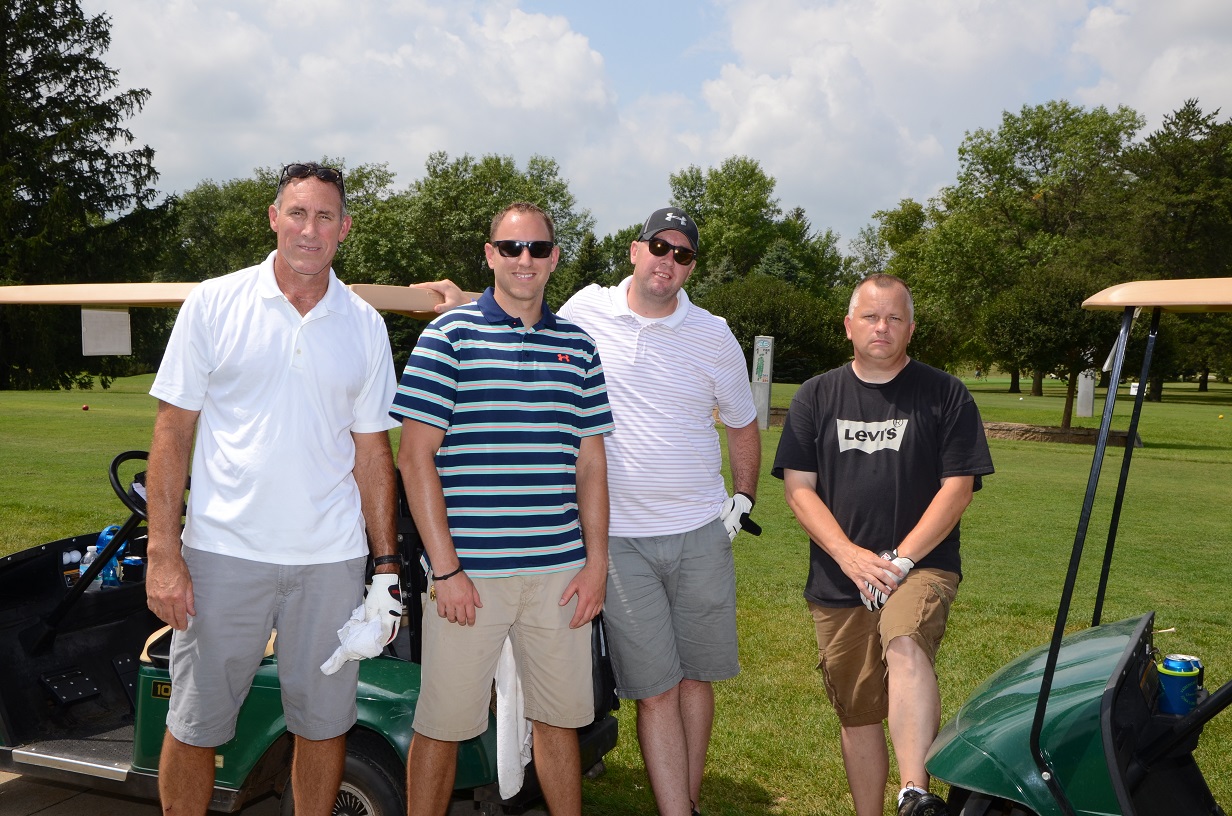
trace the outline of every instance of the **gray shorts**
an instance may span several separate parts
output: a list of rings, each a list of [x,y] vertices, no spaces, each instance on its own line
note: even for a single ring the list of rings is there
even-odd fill
[[[717,681],[732,678],[739,672],[736,620],[735,573],[731,542],[721,521],[716,520],[701,528],[682,534],[637,538],[615,537],[609,538],[609,571],[604,616],[619,696],[628,699],[647,699],[669,690],[682,680]]]
[[[182,551],[192,579],[196,615],[189,618],[187,629],[173,633],[170,660],[172,688],[167,726],[173,737],[189,745],[217,748],[234,737],[237,715],[260,665],[272,630],[277,628],[276,650],[284,716],[289,732],[317,741],[342,735],[355,723],[358,662],[351,661],[335,674],[326,677],[319,669],[339,645],[338,631],[362,601],[365,558],[329,564],[301,566],[273,565],[184,547]]]

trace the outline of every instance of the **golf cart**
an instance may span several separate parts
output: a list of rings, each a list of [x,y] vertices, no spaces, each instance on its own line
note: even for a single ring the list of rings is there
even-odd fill
[[[0,673],[0,770],[146,798],[157,798],[158,764],[170,693],[168,662],[171,631],[148,610],[139,562],[146,544],[142,473],[126,488],[120,472],[125,463],[145,460],[146,452],[128,451],[114,458],[109,470],[111,486],[130,515],[79,576],[80,555],[101,539],[96,531],[41,545],[0,559],[0,653],[6,655]],[[405,763],[420,680],[419,656],[422,606],[411,602],[399,635],[382,656],[361,662],[358,695],[359,720],[347,736],[346,772],[333,813],[351,816],[400,816],[405,813]],[[292,741],[283,720],[275,654],[264,658],[239,716],[235,738],[218,749],[212,811],[233,812],[266,793],[280,793],[284,815],[294,811],[288,780]],[[506,801],[498,794],[494,719],[485,734],[460,744],[455,797],[459,811],[490,814],[520,813],[540,796],[532,764],[527,768],[523,790]],[[609,712],[615,704],[601,626],[595,626],[596,721],[579,732],[583,766],[592,777],[602,772],[604,755],[616,744],[617,724]],[[428,587],[418,559],[421,543],[403,497],[399,499],[398,530],[407,598],[419,598]],[[130,562],[118,586],[99,589],[89,587],[95,575],[118,553]]]
[[[1014,659],[977,688],[942,730],[930,749],[926,765],[931,776],[950,784],[949,812],[966,816],[1074,816],[1078,814],[1202,814],[1223,816],[1193,755],[1205,725],[1232,703],[1232,681],[1209,693],[1201,687],[1201,669],[1176,674],[1160,657],[1153,641],[1154,611],[1113,623],[1102,623],[1101,615],[1134,445],[1125,445],[1090,627],[1065,635],[1066,627],[1113,417],[1113,409],[1134,319],[1141,308],[1151,312],[1139,383],[1146,383],[1162,312],[1232,312],[1232,278],[1134,282],[1111,287],[1085,300],[1083,308],[1124,312],[1112,359],[1110,381],[1084,500],[1051,641]],[[1129,423],[1129,439],[1136,435],[1146,389],[1138,388]],[[1179,706],[1171,695],[1178,688],[1189,696]]]
[[[116,456],[109,469],[110,485],[129,516],[114,534],[99,536],[109,520],[101,519],[97,530],[36,546],[0,559],[0,730],[0,770],[147,799],[158,797],[158,765],[171,687],[168,664],[171,630],[148,610],[141,567],[146,544],[143,474],[135,472],[147,453],[133,450]],[[382,656],[360,662],[357,723],[348,734],[344,778],[333,812],[341,816],[400,816],[406,812],[405,764],[420,681],[420,639],[426,578],[420,564],[421,542],[403,495],[398,498],[398,532],[407,610],[399,635]],[[262,662],[238,718],[236,736],[217,751],[212,811],[234,812],[269,792],[281,795],[283,814],[294,813],[288,782],[293,739],[284,726],[276,662],[272,649]],[[521,813],[541,799],[533,764],[527,767],[522,791],[504,799],[498,789],[495,716],[484,734],[459,745],[454,811],[492,815]],[[0,303],[99,307],[178,306],[196,283],[119,283],[107,284],[0,287]],[[579,732],[582,767],[591,778],[603,773],[603,758],[617,743],[614,684],[600,624],[592,632],[596,719]],[[427,319],[441,296],[426,290],[377,285],[352,285],[350,289],[377,309]],[[117,586],[92,589],[92,580],[118,554],[132,559]],[[90,545],[98,546],[98,558],[82,573],[78,565]]]

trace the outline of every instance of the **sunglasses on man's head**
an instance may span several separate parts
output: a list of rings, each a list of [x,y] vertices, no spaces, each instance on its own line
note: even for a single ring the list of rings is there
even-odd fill
[[[279,180],[279,190],[290,180],[314,177],[338,187],[340,193],[345,199],[345,188],[342,173],[337,169],[324,166],[314,163],[294,163],[286,165],[282,170]]]
[[[528,250],[532,258],[541,259],[549,257],[555,244],[551,241],[498,240],[491,242],[501,256],[512,258],[520,257],[524,249]]]
[[[673,260],[680,265],[688,265],[695,259],[696,252],[688,247],[677,246],[659,238],[652,238],[647,241],[649,251],[653,255],[661,257],[672,251]]]

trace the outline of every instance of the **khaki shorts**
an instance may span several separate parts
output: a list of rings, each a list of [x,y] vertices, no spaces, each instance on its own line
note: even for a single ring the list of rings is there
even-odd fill
[[[578,728],[593,722],[594,712],[590,623],[573,630],[568,627],[578,603],[575,595],[565,607],[558,604],[567,586],[579,570],[568,571],[488,579],[473,579],[483,606],[476,610],[475,626],[461,626],[437,615],[435,603],[429,600],[423,617],[422,681],[413,724],[414,731],[441,741],[462,741],[483,733],[487,728],[496,667],[506,638],[511,640],[523,692],[525,717],[560,728]]]
[[[890,597],[880,612],[872,613],[862,605],[854,607],[826,607],[809,602],[819,650],[819,665],[826,692],[842,724],[851,727],[880,723],[888,716],[887,672],[885,658],[890,641],[903,635],[915,641],[934,664],[945,630],[950,608],[956,596],[959,577],[956,573],[933,569],[915,569]]]

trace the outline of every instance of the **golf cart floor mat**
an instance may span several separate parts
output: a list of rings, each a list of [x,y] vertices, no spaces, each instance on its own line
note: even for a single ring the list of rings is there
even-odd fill
[[[98,683],[83,671],[76,668],[71,668],[44,674],[39,679],[41,683],[51,694],[59,705],[63,706],[98,696],[101,692]]]
[[[138,678],[140,665],[137,659],[130,655],[125,654],[112,658],[112,664],[118,676],[134,712],[136,708],[136,698]]]

